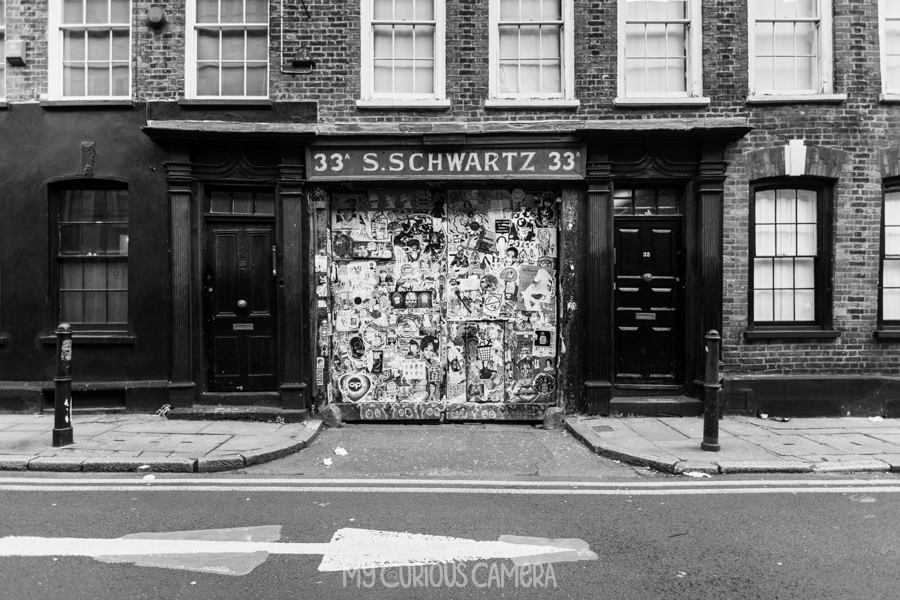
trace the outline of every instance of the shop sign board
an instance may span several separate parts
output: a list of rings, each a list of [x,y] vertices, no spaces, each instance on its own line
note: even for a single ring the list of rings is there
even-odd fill
[[[366,180],[392,179],[419,180],[486,179],[583,179],[585,171],[585,152],[583,146],[538,147],[520,148],[509,147],[456,150],[391,149],[320,147],[310,147],[307,163],[308,179],[312,181],[361,179]]]

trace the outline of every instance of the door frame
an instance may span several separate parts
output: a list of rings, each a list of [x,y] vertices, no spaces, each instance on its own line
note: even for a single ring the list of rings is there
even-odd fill
[[[656,222],[675,223],[679,229],[678,258],[678,271],[681,285],[678,294],[678,301],[680,313],[677,324],[680,338],[683,345],[687,338],[687,263],[686,259],[687,253],[685,229],[686,194],[682,193],[683,210],[680,215],[657,215],[647,216],[625,215],[613,217],[613,265],[611,269],[613,280],[612,295],[608,298],[612,310],[611,331],[612,360],[611,369],[611,380],[614,390],[627,390],[639,393],[643,389],[648,395],[669,392],[680,393],[684,392],[686,363],[685,359],[687,347],[681,347],[680,360],[674,363],[675,383],[654,386],[648,383],[628,384],[618,380],[618,357],[616,353],[618,346],[618,331],[616,315],[616,297],[617,251],[615,229],[618,223],[626,221],[642,223],[652,223]],[[686,186],[676,186],[682,189]]]

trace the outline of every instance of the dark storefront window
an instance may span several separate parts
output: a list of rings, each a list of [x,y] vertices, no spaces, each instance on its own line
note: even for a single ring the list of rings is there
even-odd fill
[[[58,192],[58,218],[57,255],[60,322],[93,327],[100,326],[120,326],[128,322],[128,191],[124,189],[69,189]]]
[[[274,216],[275,210],[275,194],[271,191],[237,190],[212,190],[209,195],[209,213],[214,214],[250,216]]]

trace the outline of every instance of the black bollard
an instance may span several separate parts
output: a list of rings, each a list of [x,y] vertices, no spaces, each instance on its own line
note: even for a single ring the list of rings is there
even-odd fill
[[[55,379],[55,423],[53,431],[52,446],[57,447],[73,444],[72,407],[72,334],[71,325],[62,322],[57,329],[57,371]]]
[[[718,437],[719,401],[720,390],[718,364],[719,350],[721,339],[717,331],[711,329],[705,337],[706,345],[706,356],[704,386],[704,417],[703,440],[701,444],[701,450],[716,452],[720,450]]]

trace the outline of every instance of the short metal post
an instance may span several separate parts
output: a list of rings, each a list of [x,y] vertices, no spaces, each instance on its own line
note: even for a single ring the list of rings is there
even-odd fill
[[[57,447],[73,444],[72,407],[72,333],[71,326],[66,323],[61,323],[56,331],[57,337],[57,370],[55,380],[55,423],[53,431],[52,446]]]
[[[720,450],[718,437],[719,399],[720,390],[718,364],[721,339],[716,330],[710,330],[705,337],[706,361],[705,365],[704,392],[704,417],[703,440],[701,444],[701,450],[716,452]]]

